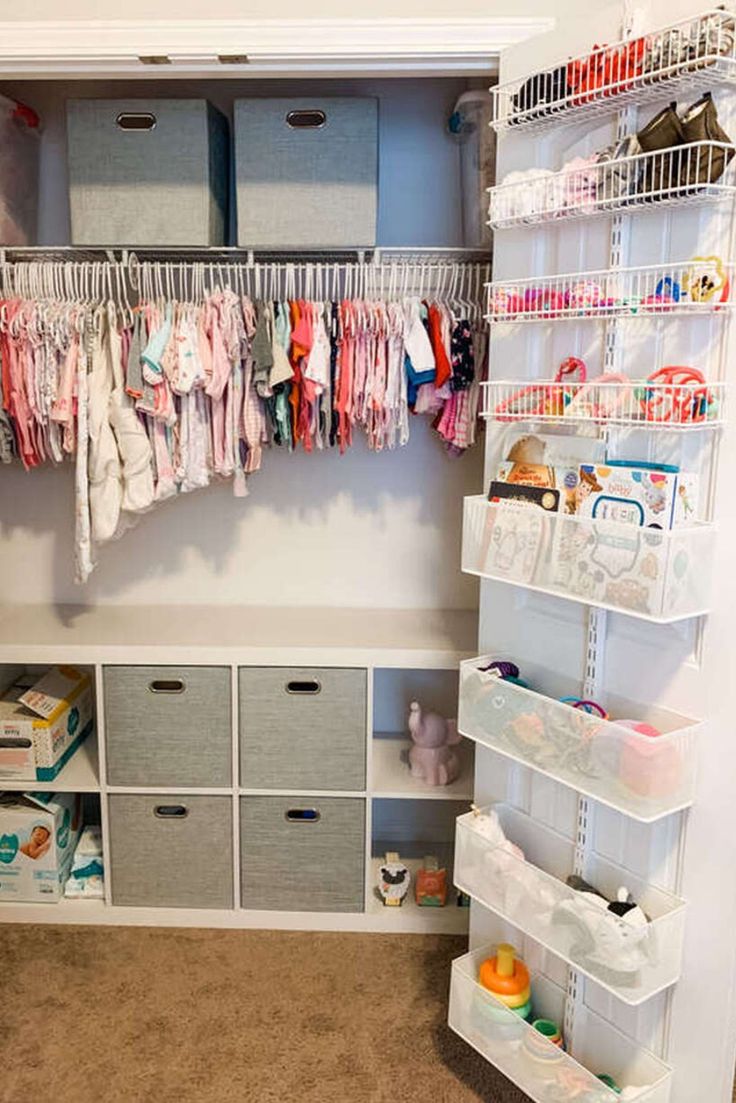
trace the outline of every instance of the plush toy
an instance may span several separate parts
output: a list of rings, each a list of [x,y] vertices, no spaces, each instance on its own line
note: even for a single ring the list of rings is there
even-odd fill
[[[460,770],[460,759],[452,747],[460,742],[462,736],[457,732],[456,721],[447,720],[435,713],[423,713],[417,701],[411,703],[408,721],[408,728],[414,744],[409,751],[409,761],[412,776],[424,781],[430,786],[448,785],[458,777]]]

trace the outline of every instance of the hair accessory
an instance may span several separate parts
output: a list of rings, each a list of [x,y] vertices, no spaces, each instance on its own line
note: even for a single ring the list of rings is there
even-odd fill
[[[591,715],[596,715],[601,719],[606,721],[609,717],[605,709],[594,701],[590,700],[582,699],[572,696],[560,698],[561,703],[569,704],[574,708],[582,710]]]
[[[482,671],[498,675],[501,679],[518,678],[520,673],[518,666],[512,662],[500,660],[502,661],[494,661],[484,667],[478,668]]]

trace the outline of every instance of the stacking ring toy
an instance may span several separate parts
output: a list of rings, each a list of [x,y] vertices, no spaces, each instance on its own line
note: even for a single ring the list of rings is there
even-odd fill
[[[527,995],[527,1001],[515,1009],[521,1014],[528,1004],[530,1011],[530,974],[525,964],[517,958],[514,948],[508,944],[499,944],[496,956],[487,959],[480,965],[479,976],[480,984],[491,992],[509,1007],[508,999]]]

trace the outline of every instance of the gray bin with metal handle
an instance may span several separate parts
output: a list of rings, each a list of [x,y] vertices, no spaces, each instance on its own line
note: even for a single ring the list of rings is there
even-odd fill
[[[288,248],[369,247],[376,244],[378,189],[378,101],[371,97],[318,96],[310,97],[236,99],[234,115],[238,244],[250,248]]]
[[[365,669],[297,667],[246,667],[239,670],[240,785],[249,789],[271,789],[364,791],[366,776],[367,673]]]
[[[119,906],[168,907],[224,909],[233,908],[233,861],[232,800],[229,796],[152,795],[115,794],[109,796],[110,867],[107,872],[111,882],[112,903]]]
[[[232,780],[231,670],[227,667],[106,666],[103,679],[107,781],[115,786],[160,787],[229,787]]]
[[[67,133],[72,244],[92,246],[214,246],[227,244],[227,208],[230,162],[228,125],[225,117],[204,99],[131,99],[74,99],[67,101]]]
[[[364,911],[365,867],[365,801],[360,798],[293,796],[248,796],[241,799],[241,904],[243,908],[294,911],[359,912]]]

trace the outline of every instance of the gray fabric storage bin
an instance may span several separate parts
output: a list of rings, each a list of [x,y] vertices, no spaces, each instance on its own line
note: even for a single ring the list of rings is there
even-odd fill
[[[238,244],[254,248],[306,248],[374,246],[376,242],[378,184],[378,102],[374,97],[313,97],[236,99],[234,117],[237,199]],[[316,112],[316,126],[293,125]]]
[[[338,790],[363,791],[366,779],[366,744],[367,672],[361,669],[244,667],[239,675],[240,785],[250,789]]]
[[[109,666],[104,668],[104,709],[108,783],[117,786],[157,786],[228,787],[232,780],[231,670],[225,667]]]
[[[233,908],[233,869],[232,800],[229,796],[147,795],[110,794],[109,799],[111,901],[116,905],[130,906],[209,908]]]
[[[131,99],[109,100],[81,99],[67,101],[67,131],[72,244],[78,245],[163,246],[205,246],[226,244],[226,217],[229,180],[229,147],[227,119],[203,99]],[[139,123],[143,128],[128,128]]]
[[[364,908],[365,866],[365,801],[359,798],[270,797],[255,796],[241,798],[241,904],[243,908],[296,911],[362,912]]]

